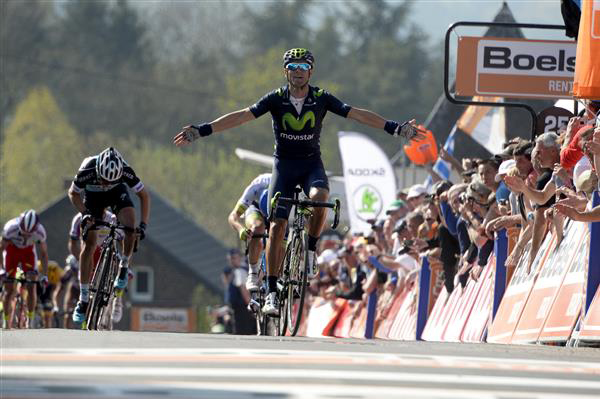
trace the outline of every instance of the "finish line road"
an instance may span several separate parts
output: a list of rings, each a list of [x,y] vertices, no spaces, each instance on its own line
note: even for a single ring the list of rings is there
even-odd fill
[[[368,340],[265,337],[135,332],[96,332],[51,329],[47,330],[0,330],[0,399],[50,398],[57,399],[86,398],[222,398],[243,399],[247,398],[294,399],[298,398],[357,399],[376,398],[505,399],[600,398],[600,349],[576,348]]]

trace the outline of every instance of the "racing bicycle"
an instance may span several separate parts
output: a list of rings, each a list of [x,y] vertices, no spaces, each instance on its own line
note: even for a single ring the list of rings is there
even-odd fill
[[[285,335],[287,329],[291,336],[295,336],[301,324],[307,284],[308,262],[308,236],[305,227],[306,221],[313,213],[312,209],[316,207],[329,208],[333,209],[334,215],[332,229],[336,228],[339,222],[340,206],[340,199],[335,199],[334,203],[305,200],[300,200],[299,195],[303,189],[296,187],[293,198],[283,198],[279,192],[274,195],[271,204],[271,209],[277,209],[278,204],[290,205],[294,207],[293,220],[290,235],[287,245],[278,284],[279,306],[280,306],[278,328],[279,335]],[[274,212],[271,212],[270,219],[271,223]]]
[[[81,328],[89,330],[97,330],[107,324],[101,322],[111,319],[112,302],[116,294],[114,286],[114,282],[119,272],[119,262],[121,258],[120,243],[121,237],[119,232],[129,229],[127,227],[117,223],[96,219],[88,228],[84,228],[83,234],[84,238],[89,229],[100,226],[104,226],[109,228],[109,232],[101,245],[101,254],[98,262],[94,270],[90,285],[90,300],[86,315],[85,323]],[[138,242],[136,238],[134,248],[136,252]]]

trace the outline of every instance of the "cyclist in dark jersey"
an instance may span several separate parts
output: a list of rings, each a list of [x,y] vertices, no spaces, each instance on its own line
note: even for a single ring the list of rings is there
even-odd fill
[[[329,194],[328,180],[320,156],[320,135],[323,119],[329,111],[346,118],[350,118],[369,126],[385,130],[389,134],[417,140],[422,137],[413,120],[401,123],[386,119],[371,111],[353,107],[344,103],[325,90],[308,84],[313,72],[314,58],[309,50],[301,48],[294,48],[285,52],[283,58],[284,73],[288,84],[265,95],[255,104],[247,108],[224,115],[210,123],[187,126],[172,139],[177,146],[184,146],[197,139],[218,132],[236,127],[270,112],[272,119],[275,138],[275,158],[270,189],[270,197],[277,192],[281,192],[282,197],[292,197],[295,186],[300,185],[308,196],[315,201],[327,201]],[[277,296],[277,269],[282,260],[281,248],[290,210],[289,206],[279,205],[274,211],[274,220],[270,227],[270,234],[267,246],[267,261],[269,294],[263,311],[267,314],[276,315],[278,311]],[[326,218],[326,208],[316,208],[311,218],[308,231],[309,267],[309,278],[318,274],[314,253]]]
[[[135,240],[135,211],[126,186],[132,189],[140,199],[141,205],[141,221],[137,230],[140,239],[144,239],[150,211],[150,197],[142,182],[116,149],[109,147],[96,156],[86,158],[80,167],[68,191],[69,198],[73,205],[82,213],[81,228],[92,223],[93,219],[103,219],[105,208],[111,207],[120,224],[125,226],[124,248],[119,267],[119,273],[115,281],[115,288],[121,291],[125,288],[128,280],[128,272],[129,260],[132,254]],[[92,257],[96,248],[96,243],[98,234],[97,230],[90,229],[84,239],[79,260],[80,297],[73,314],[73,321],[78,324],[84,321],[89,299],[89,283],[91,278],[92,262]]]

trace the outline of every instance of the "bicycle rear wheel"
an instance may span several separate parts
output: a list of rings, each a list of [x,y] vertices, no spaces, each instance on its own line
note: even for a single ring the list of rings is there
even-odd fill
[[[301,234],[295,234],[292,243],[292,260],[289,266],[289,275],[287,295],[287,312],[288,330],[291,336],[295,336],[297,333],[301,324],[304,305],[305,294],[307,283],[307,260],[308,258],[306,232],[303,231]]]

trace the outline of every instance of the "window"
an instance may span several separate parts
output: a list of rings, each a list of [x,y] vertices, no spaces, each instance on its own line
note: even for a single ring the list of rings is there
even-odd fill
[[[134,266],[133,269],[134,274],[134,278],[132,281],[131,298],[135,301],[148,302],[153,300],[154,286],[154,277],[153,268],[146,266]]]

